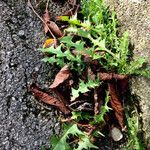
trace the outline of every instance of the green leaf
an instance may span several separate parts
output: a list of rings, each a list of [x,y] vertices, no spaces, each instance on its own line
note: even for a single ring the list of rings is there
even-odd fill
[[[72,88],[72,94],[71,101],[73,101],[78,97],[79,97],[80,92],[81,93],[85,93],[88,92],[90,88],[94,88],[100,85],[100,81],[99,80],[95,80],[95,81],[89,79],[87,83],[83,83],[85,82],[81,80],[80,81],[78,89],[76,89]]]
[[[88,30],[87,32],[87,30],[78,28],[77,30],[77,34],[82,37],[87,38],[88,38],[90,34]]]
[[[126,32],[122,35],[124,36],[120,39],[120,43],[119,46],[117,50],[118,54],[118,60],[120,67],[120,68],[124,66],[127,62],[128,57],[129,53],[129,48],[128,50],[129,43],[128,36],[128,32]]]
[[[69,21],[69,16],[60,16],[60,19],[63,21]]]
[[[93,119],[93,115],[92,117],[89,112],[85,112],[76,111],[72,112],[72,117],[71,118],[77,121],[81,120],[85,120],[83,121]]]
[[[74,101],[78,96],[79,98],[79,93],[80,91],[73,88],[72,89],[72,94],[71,101]]]
[[[71,118],[75,120],[77,120],[79,117],[79,119],[82,118],[82,112],[72,112],[72,117]]]
[[[93,56],[93,60],[99,59],[103,57],[99,54],[96,54],[96,52]]]
[[[66,29],[64,30],[68,33],[75,33],[75,35],[78,31],[77,27],[73,26],[71,26]]]
[[[46,150],[45,146],[42,145],[42,149],[40,150]]]
[[[56,48],[53,47],[55,46],[52,46],[48,48],[41,49],[42,52],[46,52],[51,54],[55,54],[57,58],[58,57],[61,58],[59,57],[64,57],[65,56],[61,49],[61,45],[60,45]]]
[[[135,76],[136,75],[140,75],[147,78],[150,78],[150,68],[147,68],[143,69],[141,68],[134,71]]]
[[[66,57],[68,60],[74,62],[72,61],[76,61],[76,60],[75,56],[71,53],[69,49],[67,49],[64,53]]]
[[[74,135],[78,136],[76,135],[84,136],[84,133],[79,130],[76,124],[73,125],[67,129],[66,130],[66,131],[60,139],[59,139],[56,137],[52,137],[51,141],[52,143],[53,150],[70,150],[70,147],[68,143],[67,142],[68,137],[69,139],[69,135]]]
[[[77,51],[81,51],[85,49],[84,48],[85,42],[79,41],[78,40],[75,44],[75,47]]]
[[[80,25],[80,22],[77,18],[77,13],[71,17],[70,18],[68,22],[71,24],[76,25]]]
[[[90,142],[89,137],[79,130],[76,124],[73,125],[67,129],[64,130],[66,130],[62,137],[60,138],[59,138],[55,136],[52,137],[51,140],[53,150],[71,150],[71,149],[68,143],[67,144],[67,140],[69,137],[71,135],[79,137],[78,148],[76,149],[74,147],[74,150],[79,150],[85,149],[88,150],[89,148],[93,148],[97,149],[97,147]]]
[[[46,57],[42,59],[42,61],[51,63],[52,64],[58,61],[57,60],[55,57]]]
[[[105,42],[106,44],[105,39],[104,39],[100,41],[99,44],[99,45],[101,49],[99,50],[105,50],[106,49]]]
[[[58,66],[62,67],[65,66],[66,62],[65,64],[64,59],[57,59],[57,62],[56,62]]]
[[[55,56],[51,57],[46,57],[41,60],[45,62],[50,62],[48,63],[52,64],[56,63],[58,66],[63,67],[65,64],[63,59],[55,58]]]
[[[54,135],[52,135],[50,139],[52,147],[54,148],[57,144],[60,139],[58,136]]]
[[[73,149],[75,150],[90,150],[91,148],[96,149],[98,149],[98,147],[94,145],[90,142],[89,137],[85,135],[85,136],[82,137],[82,135],[78,143],[78,147],[76,148]]]
[[[74,46],[74,42],[73,44],[72,39],[74,37],[71,36],[64,36],[64,37],[60,39],[61,44],[62,43],[65,43],[69,49],[71,46]]]
[[[139,121],[139,115],[137,110],[135,108],[132,112],[131,109],[129,113],[128,108],[125,109],[125,114],[127,121],[128,137],[129,137],[127,147],[124,148],[124,150],[128,149],[143,150],[144,150],[144,146],[141,137],[140,139],[140,134],[141,130],[140,132]]]
[[[138,58],[130,62],[130,64],[126,64],[124,69],[126,74],[135,74],[137,70],[141,69],[141,68],[146,61],[144,58]]]

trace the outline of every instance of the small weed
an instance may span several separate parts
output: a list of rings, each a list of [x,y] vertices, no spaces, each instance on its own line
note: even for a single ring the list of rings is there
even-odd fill
[[[130,117],[128,113],[129,112],[125,112],[127,121],[128,130],[128,134],[129,138],[128,141],[129,141],[126,147],[126,150],[128,149],[143,150],[144,150],[143,145],[141,139],[142,138],[139,138],[140,129],[139,126],[139,117],[133,112],[132,111],[132,116]]]
[[[142,132],[140,123],[141,121],[138,110],[137,109],[136,105],[139,105],[135,103],[138,103],[133,101],[134,96],[132,96],[129,92],[127,97],[126,97],[128,100],[128,102],[126,102],[125,107],[125,113],[128,131],[128,142],[126,146],[121,150],[128,150],[132,149],[139,150],[144,150],[144,146],[142,136]]]
[[[81,0],[81,12],[71,16],[59,16],[59,20],[63,21],[69,25],[64,31],[65,35],[57,39],[57,45],[56,43],[47,48],[43,48],[40,50],[48,55],[42,60],[60,67],[69,66],[70,72],[67,72],[67,80],[71,75],[74,83],[66,85],[69,94],[70,92],[70,97],[69,101],[72,112],[72,116],[70,117],[71,127],[70,125],[65,129],[62,137],[54,137],[51,139],[53,150],[68,150],[72,149],[76,150],[89,149],[96,149],[99,147],[92,145],[92,139],[95,138],[94,132],[103,135],[100,131],[103,125],[107,124],[107,116],[110,111],[113,111],[120,127],[123,131],[124,125],[124,115],[123,108],[116,90],[120,91],[117,83],[121,83],[122,87],[125,82],[124,80],[131,75],[142,75],[146,77],[150,77],[150,70],[142,68],[146,61],[144,58],[131,59],[130,56],[131,52],[129,49],[129,41],[128,32],[123,33],[121,37],[118,34],[118,20],[117,22],[115,11],[110,12],[102,0]],[[138,121],[134,114],[131,118],[126,110],[125,113],[129,130],[129,136],[130,140],[129,147],[138,150],[142,149],[137,135],[138,131]],[[80,103],[80,109],[72,108],[71,105],[76,105]],[[89,101],[92,103],[92,113],[90,107],[87,112],[87,106],[90,106]],[[99,99],[101,99],[102,105],[99,107]],[[86,111],[82,111],[85,107],[86,105]],[[82,102],[85,104],[81,107]],[[123,83],[119,81],[123,79]],[[103,92],[97,92],[98,90]],[[82,122],[86,122],[86,125]]]

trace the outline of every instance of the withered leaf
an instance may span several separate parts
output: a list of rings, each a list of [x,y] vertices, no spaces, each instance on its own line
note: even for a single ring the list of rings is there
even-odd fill
[[[56,44],[57,42],[57,40],[55,39],[50,38],[46,40],[43,45],[43,48],[47,48],[51,46]]]
[[[99,112],[99,107],[98,96],[97,89],[98,88],[94,89],[94,113],[96,116]]]
[[[101,72],[97,75],[99,75],[100,79],[104,81],[108,81],[113,79],[118,80],[122,80],[127,78],[127,75],[118,74],[112,73],[103,73]]]
[[[51,89],[55,88],[61,84],[62,83],[69,78],[70,74],[69,66],[67,65],[65,65],[58,73],[55,78],[54,81],[50,87]]]
[[[67,100],[68,99],[65,99],[61,92],[57,91],[59,90],[55,88],[56,89],[52,89],[53,91],[62,102],[68,106],[69,106],[69,104]]]
[[[95,80],[96,76],[93,71],[92,71],[90,67],[88,67],[87,70],[88,77],[92,80]]]
[[[51,18],[49,13],[48,10],[45,10],[45,13],[43,15],[43,19],[45,23],[43,24],[44,28],[44,31],[46,35],[49,31],[48,27],[48,23],[49,23]]]
[[[61,31],[55,22],[51,21],[48,23],[48,26],[53,33],[54,34],[59,37],[62,37],[63,35],[62,31]]]
[[[120,80],[118,81],[117,84],[119,90],[121,94],[123,94],[127,91],[128,87],[129,82],[128,84],[128,78],[124,78],[126,79]]]
[[[45,13],[43,15],[43,19],[46,23],[50,21],[51,18],[48,10],[45,10]]]
[[[47,104],[49,104],[56,107],[57,108],[62,112],[65,114],[69,114],[70,112],[70,111],[62,101],[58,100],[58,99],[53,97],[53,96],[48,95],[48,94],[43,92],[37,85],[33,84],[32,86],[31,84],[31,91],[37,99],[38,99]]]
[[[115,113],[116,119],[117,117],[118,122],[122,129],[124,129],[125,125],[124,127],[124,112],[120,99],[116,90],[116,87],[115,82],[109,82],[108,85],[109,91],[111,98],[111,102],[110,100],[111,104],[111,105]]]
[[[63,34],[55,22],[51,21],[51,18],[49,13],[48,10],[45,10],[45,13],[43,15],[43,19],[45,23],[43,24],[44,26],[44,31],[46,35],[49,31],[49,28],[51,30],[53,34],[59,37],[62,37],[63,35]]]

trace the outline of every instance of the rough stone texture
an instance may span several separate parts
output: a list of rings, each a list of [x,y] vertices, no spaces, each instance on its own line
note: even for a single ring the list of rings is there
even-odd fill
[[[150,36],[150,0],[106,0],[106,3],[112,8],[114,7],[117,13],[117,16],[120,22],[120,29],[122,32],[126,30],[129,31],[131,44],[134,46],[133,53],[134,51],[134,57],[140,56],[146,58],[150,64],[150,40],[149,42]],[[146,145],[149,149],[150,147],[150,112],[149,114],[150,106],[150,79],[140,78],[136,78],[132,79],[132,91],[138,98],[142,113],[141,115],[143,122],[143,129],[145,140]],[[150,66],[150,65],[148,65],[149,68]]]
[[[41,56],[37,49],[42,43],[44,36],[42,29],[42,24],[38,19],[27,6],[24,0],[8,0],[3,1],[1,0],[0,3],[0,150],[36,150],[41,149],[41,146],[46,144],[48,147],[50,135],[59,132],[59,125],[57,122],[56,115],[53,109],[47,111],[41,107],[36,103],[31,95],[28,90],[28,85],[32,84],[33,74],[36,75],[35,79],[43,86],[48,85],[49,83],[51,68],[44,63],[41,62]]]

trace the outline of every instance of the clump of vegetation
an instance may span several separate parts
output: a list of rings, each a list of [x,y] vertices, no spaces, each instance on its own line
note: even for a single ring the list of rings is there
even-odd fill
[[[141,138],[143,133],[142,132],[142,127],[141,129],[142,124],[140,123],[141,121],[141,119],[139,115],[141,115],[138,113],[140,113],[138,109],[140,109],[137,107],[139,107],[137,102],[135,100],[133,96],[128,92],[128,96],[127,94],[126,99],[129,99],[127,100],[129,101],[125,102],[125,106],[124,110],[125,112],[126,122],[128,129],[127,134],[128,132],[128,142],[124,148],[121,150],[128,150],[132,149],[139,150],[144,150],[143,138]]]
[[[131,52],[129,49],[129,44],[128,33],[126,32],[120,37],[118,34],[118,22],[114,11],[110,12],[102,0],[81,0],[81,12],[74,11],[74,15],[69,16],[63,15],[56,18],[67,26],[64,30],[64,35],[55,23],[51,21],[47,11],[43,19],[46,32],[52,33],[53,39],[48,39],[49,46],[45,43],[46,46],[40,50],[46,54],[46,56],[43,61],[48,62],[62,69],[57,74],[53,83],[49,88],[56,94],[55,98],[43,92],[37,86],[32,86],[32,92],[45,103],[53,105],[58,108],[65,114],[67,114],[67,118],[61,120],[70,124],[70,125],[65,128],[63,136],[52,138],[52,142],[53,150],[67,150],[72,149],[76,150],[89,149],[98,149],[98,147],[93,144],[102,134],[103,128],[107,126],[116,126],[123,131],[125,130],[125,117],[124,110],[121,99],[126,92],[129,76],[134,75],[140,75],[150,77],[150,70],[142,68],[144,63],[146,63],[144,58],[131,59]],[[131,118],[127,117],[128,124],[131,131],[136,130],[132,125],[133,125]]]

